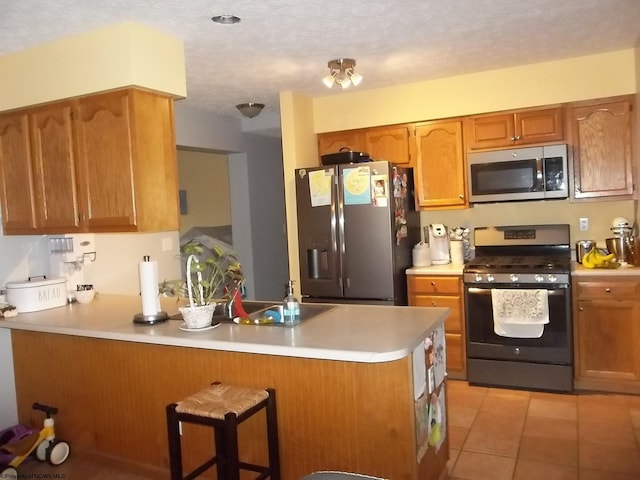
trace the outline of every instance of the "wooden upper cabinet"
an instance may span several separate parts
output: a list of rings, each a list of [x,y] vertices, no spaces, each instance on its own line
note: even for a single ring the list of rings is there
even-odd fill
[[[631,150],[632,140],[632,120],[633,96],[627,96],[617,99],[611,99],[603,103],[580,103],[570,107],[570,128],[571,144],[573,148],[574,198],[579,199],[606,197],[631,198],[634,192],[633,170]]]
[[[470,150],[509,147],[516,145],[536,144],[562,141],[564,137],[563,107],[554,107],[537,110],[525,110],[493,114],[481,115],[469,117],[466,124],[466,136],[465,140]]]
[[[393,126],[375,127],[362,129],[323,133],[318,135],[318,150],[320,155],[336,153],[343,149],[367,153],[374,160],[384,160],[404,166],[412,166],[413,139],[411,134],[412,125],[395,125]]]
[[[81,194],[81,219],[91,230],[115,228],[134,229],[136,225],[136,210],[134,200],[133,169],[133,156],[130,97],[126,90],[83,98],[78,101],[75,121],[78,157],[78,183]]]
[[[365,144],[364,151],[369,154],[372,159],[388,161],[398,165],[411,166],[412,162],[411,147],[413,143],[411,135],[411,127],[406,125],[394,126],[365,129],[364,134]]]
[[[22,110],[20,114],[0,116],[0,163],[3,186],[2,208],[5,233],[13,234],[46,233],[163,231],[179,229],[178,179],[175,138],[173,124],[173,101],[170,97],[135,89],[128,89],[83,97],[39,107]],[[20,176],[19,189],[13,186]]]
[[[433,122],[416,126],[416,137],[417,151],[415,185],[419,207],[450,208],[463,208],[469,205],[465,193],[465,176],[462,131],[462,121],[446,121],[444,122]]]
[[[344,148],[352,151],[370,153],[363,149],[365,145],[364,137],[361,130],[348,130],[344,131],[330,132],[318,134],[318,152],[320,156],[327,154],[336,153]]]
[[[22,111],[13,113],[0,115],[0,201],[2,212],[3,230],[5,234],[34,234],[37,230],[32,172],[31,149],[29,137],[29,128],[28,115]]]
[[[52,232],[57,231],[70,233],[78,231],[80,227],[77,203],[77,193],[75,175],[75,156],[73,146],[72,119],[72,109],[70,101],[31,110],[30,116],[31,139],[34,170],[34,183],[38,228]]]
[[[178,178],[175,137],[173,125],[173,102],[171,98],[145,91],[131,89],[84,97],[78,100],[75,124],[78,165],[78,187],[82,201],[81,218],[89,231],[152,231],[175,230],[179,228]]]

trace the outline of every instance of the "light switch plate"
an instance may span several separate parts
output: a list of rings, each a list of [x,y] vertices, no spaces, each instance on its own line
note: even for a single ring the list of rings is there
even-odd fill
[[[172,243],[172,239],[169,237],[166,237],[162,238],[162,251],[171,251],[173,247]]]

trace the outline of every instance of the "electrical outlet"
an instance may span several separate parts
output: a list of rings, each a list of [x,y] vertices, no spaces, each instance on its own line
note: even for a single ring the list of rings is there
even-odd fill
[[[164,237],[161,242],[162,246],[162,250],[163,252],[172,250],[173,246],[171,237]]]
[[[585,232],[589,230],[589,219],[586,217],[583,217],[579,218],[579,229],[581,232]]]

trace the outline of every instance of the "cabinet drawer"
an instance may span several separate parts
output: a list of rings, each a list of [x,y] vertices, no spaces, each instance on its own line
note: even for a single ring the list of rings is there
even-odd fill
[[[408,282],[409,294],[428,294],[432,293],[453,294],[459,294],[461,291],[460,277],[454,276],[424,276],[408,275]]]
[[[459,296],[435,296],[415,295],[411,303],[412,306],[437,307],[450,308],[451,312],[445,323],[445,331],[448,333],[460,333],[462,330],[461,300]]]
[[[577,296],[579,300],[595,298],[627,298],[634,299],[640,296],[640,281],[621,282],[617,281],[606,282],[579,282],[577,285]]]

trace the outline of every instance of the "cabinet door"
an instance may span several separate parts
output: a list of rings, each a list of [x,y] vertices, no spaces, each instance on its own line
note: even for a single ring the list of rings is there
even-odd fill
[[[383,160],[391,162],[395,164],[411,166],[411,151],[410,147],[411,141],[411,134],[409,126],[402,126],[366,129],[364,132],[365,146],[365,152],[369,154],[373,160]]]
[[[635,300],[583,300],[578,302],[577,323],[579,359],[577,378],[585,378],[640,382],[640,320],[640,301]]]
[[[80,98],[77,103],[74,115],[74,124],[76,135],[79,196],[81,200],[80,214],[81,220],[90,231],[134,231],[136,224],[136,211],[134,201],[133,178],[132,138],[129,95],[127,91],[118,91],[109,93]]]
[[[467,136],[466,141],[469,149],[473,149],[494,148],[506,146],[512,146],[515,139],[515,130],[514,117],[512,113],[504,113],[506,114],[485,115],[472,117],[467,120]]]
[[[318,135],[318,153],[321,155],[339,152],[341,148],[345,148],[354,151],[369,153],[365,149],[365,142],[361,130],[346,130],[348,131],[343,131],[323,133]]]
[[[31,126],[31,139],[33,151],[34,177],[34,184],[37,203],[38,222],[41,232],[54,233],[74,232],[79,230],[79,216],[77,204],[77,200],[72,129],[71,103],[63,103],[32,110],[30,114]]]
[[[470,117],[467,121],[466,141],[469,150],[508,147],[517,145],[538,144],[560,141],[564,139],[563,107],[554,107],[535,110],[514,111],[497,114],[482,115]]]
[[[412,306],[439,307],[450,308],[451,312],[445,323],[447,370],[450,378],[466,378],[466,351],[464,321],[464,303],[462,299],[462,283],[459,277],[408,275],[407,279],[408,285],[408,304]]]
[[[23,113],[0,115],[0,200],[2,211],[3,230],[5,234],[32,234],[36,232],[36,226],[35,201],[33,187],[31,150],[29,136],[28,115]]]
[[[416,127],[417,161],[416,189],[419,207],[450,208],[465,208],[468,204],[465,193],[465,175],[462,136],[462,123],[458,121],[423,124]]]
[[[574,198],[589,198],[608,197],[631,198],[633,191],[633,182],[631,148],[631,100],[622,100],[613,102],[593,105],[578,106],[571,108],[571,137],[573,148]]]
[[[514,117],[515,125],[515,141],[519,144],[525,144],[542,143],[558,141],[562,141],[564,137],[563,109],[559,108],[555,108],[539,110],[519,112],[515,113]]]

